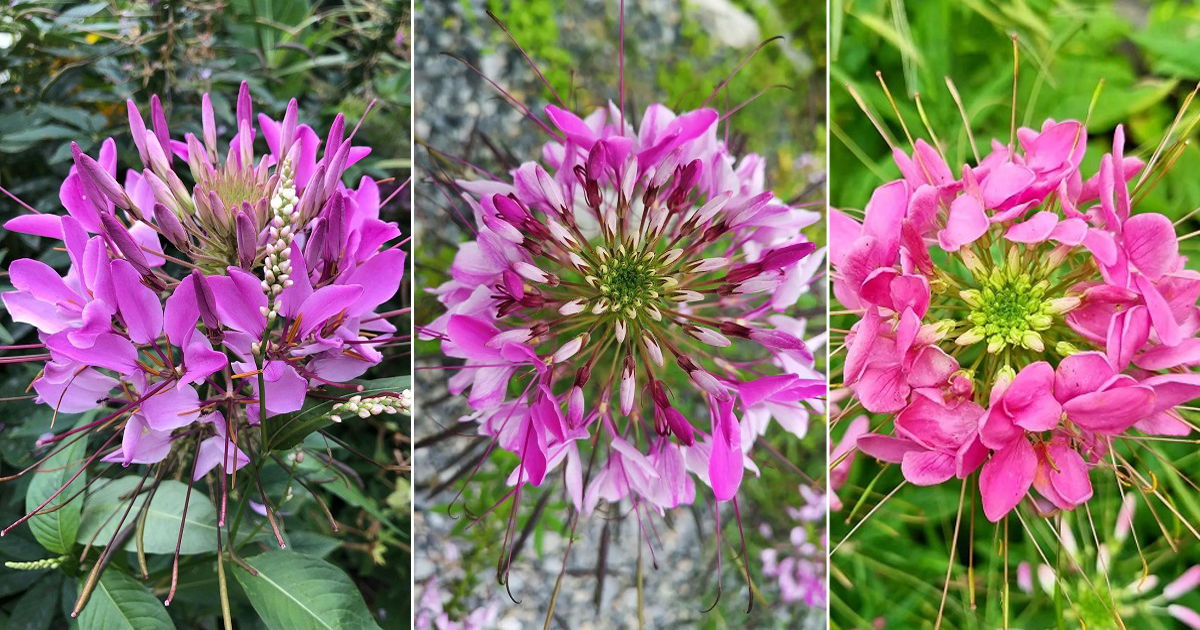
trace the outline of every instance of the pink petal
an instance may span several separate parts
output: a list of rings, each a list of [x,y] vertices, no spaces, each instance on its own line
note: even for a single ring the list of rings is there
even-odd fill
[[[301,321],[300,328],[300,336],[305,337],[320,327],[331,318],[344,310],[349,310],[353,308],[353,303],[363,295],[364,290],[362,286],[355,284],[350,285],[329,285],[317,290],[301,304],[297,318]]]
[[[187,386],[181,389],[167,387],[158,391],[141,402],[141,412],[150,428],[160,431],[168,431],[192,424],[200,415],[200,405],[198,395],[192,387]]]
[[[1005,238],[1010,241],[1021,243],[1039,243],[1044,242],[1050,238],[1058,224],[1058,217],[1054,212],[1043,211],[1035,214],[1024,222],[1012,225],[1005,233]]]
[[[213,350],[207,338],[198,334],[184,349],[183,356],[184,373],[180,379],[178,387],[196,382],[224,368],[230,362],[224,353]]]
[[[1076,121],[1066,121],[1059,123],[1053,124],[1046,128],[1028,144],[1021,142],[1026,154],[1026,164],[1035,171],[1041,172],[1060,167],[1070,159],[1077,148],[1082,152],[1082,144],[1086,143],[1083,134],[1082,125]]]
[[[1083,352],[1070,355],[1061,361],[1056,371],[1054,390],[1055,396],[1061,403],[1081,395],[1097,391],[1113,377],[1114,371],[1105,356],[1097,352]]]
[[[858,239],[862,232],[862,225],[848,215],[839,210],[831,208],[828,215],[829,233],[829,262],[834,269],[840,268],[849,250],[850,245]]]
[[[1058,222],[1049,236],[1050,240],[1071,246],[1082,244],[1086,238],[1088,233],[1088,226],[1085,220],[1078,218],[1070,218]]]
[[[69,287],[53,268],[39,261],[31,259],[16,259],[9,265],[9,277],[14,287],[33,296],[41,301],[56,305],[68,304],[78,307],[82,306],[82,297]]]
[[[137,350],[129,340],[110,332],[102,333],[96,336],[93,345],[87,348],[79,348],[70,342],[65,331],[50,336],[46,340],[47,347],[56,354],[86,365],[110,369],[125,374],[132,374],[140,370],[137,364]]]
[[[534,486],[540,486],[545,477],[547,468],[546,449],[544,438],[536,428],[531,418],[527,417],[521,421],[518,437],[519,443],[518,452],[521,458],[521,470],[530,484]]]
[[[743,452],[741,446],[741,432],[737,419],[732,412],[733,400],[730,396],[724,399],[717,399],[715,409],[713,409],[712,448],[708,470],[710,483],[715,497],[718,501],[729,501],[735,497],[744,473]]]
[[[1156,412],[1170,409],[1200,397],[1200,374],[1192,373],[1175,373],[1149,377],[1142,381],[1142,385],[1153,388],[1156,394],[1154,408]]]
[[[158,296],[141,282],[141,276],[127,260],[117,259],[111,262],[111,273],[118,305],[129,336],[135,343],[146,344],[155,341],[162,330],[164,317]]]
[[[1022,192],[1035,181],[1035,174],[1027,168],[1011,162],[1005,162],[1000,164],[988,174],[982,185],[983,203],[989,208],[998,208],[1005,202]]]
[[[1191,426],[1182,420],[1179,412],[1172,410],[1158,412],[1141,420],[1134,424],[1134,428],[1148,435],[1171,436],[1185,436],[1191,434]]]
[[[1183,334],[1171,310],[1170,306],[1150,280],[1143,276],[1137,274],[1134,279],[1137,287],[1145,301],[1151,322],[1162,343],[1168,346],[1178,345],[1183,340]],[[1140,348],[1132,348],[1132,351],[1140,350]]]
[[[1181,366],[1191,366],[1200,364],[1200,338],[1186,338],[1177,345],[1173,346],[1154,346],[1137,356],[1133,360],[1134,364],[1145,370],[1156,371],[1165,370]]]
[[[955,472],[955,461],[953,456],[935,451],[909,451],[903,455],[901,469],[905,479],[909,482],[919,486],[928,486],[940,484],[954,476]]]
[[[856,445],[859,450],[881,461],[892,463],[901,463],[908,452],[923,452],[925,449],[917,443],[910,440],[880,434],[866,433],[857,438]]]
[[[63,239],[61,216],[51,214],[31,214],[18,216],[9,220],[4,223],[4,229],[14,232],[50,238]]]
[[[927,346],[921,349],[909,367],[907,377],[909,385],[914,388],[927,387],[937,387],[947,382],[951,374],[959,369],[959,364],[955,359],[936,346]]]
[[[854,391],[866,409],[872,413],[886,413],[898,411],[904,408],[910,389],[905,380],[905,372],[897,365],[884,367],[869,367],[854,386]]]
[[[1077,451],[1060,442],[1053,442],[1047,447],[1046,452],[1051,464],[1048,474],[1051,485],[1061,498],[1073,507],[1082,504],[1091,498],[1093,492],[1088,473],[1088,467]]]
[[[269,361],[264,369],[265,403],[269,416],[296,411],[302,408],[307,393],[308,383],[291,365],[284,361]]]
[[[956,198],[951,204],[946,226],[944,230],[939,231],[938,238],[940,244],[946,251],[956,251],[965,245],[969,245],[986,233],[989,223],[988,218],[980,201],[972,195],[965,194]]]
[[[1086,236],[1083,241],[1083,245],[1095,256],[1098,261],[1104,265],[1112,265],[1116,263],[1118,259],[1118,253],[1117,246],[1112,236],[1109,232],[1093,228],[1089,228]]]
[[[447,324],[447,335],[455,350],[451,355],[466,358],[484,361],[493,361],[500,357],[499,351],[489,346],[488,342],[499,333],[498,329],[493,325],[481,319],[462,315],[452,315]]]
[[[766,376],[742,382],[738,386],[738,391],[744,407],[750,407],[770,398],[776,394],[785,390],[798,381],[798,377],[792,374]]]
[[[1030,488],[1037,468],[1037,457],[1031,445],[1024,439],[1014,440],[1008,447],[995,452],[989,461],[984,464],[980,476],[980,490],[985,516],[992,522],[997,522],[1019,504]]]
[[[1142,306],[1136,306],[1128,310],[1120,313],[1112,318],[1107,336],[1106,350],[1108,359],[1116,371],[1122,371],[1127,367],[1135,353],[1144,346],[1149,337],[1151,321],[1147,309]]]
[[[228,276],[214,276],[208,279],[208,283],[212,290],[216,302],[215,306],[222,322],[235,330],[259,337],[266,326],[266,319],[261,309],[267,306],[267,298],[261,287],[261,280],[239,268],[228,267]]]
[[[983,444],[990,448],[997,449],[1003,448],[1016,440],[1023,439],[1024,431],[1013,423],[1012,418],[999,407],[992,407],[982,419],[980,426],[980,438]]]
[[[544,110],[551,121],[565,135],[567,139],[585,150],[589,150],[596,141],[596,134],[583,120],[571,112],[552,105],[547,105]]]
[[[1152,280],[1158,280],[1164,274],[1172,270],[1178,264],[1179,250],[1174,227],[1171,220],[1162,214],[1154,213],[1139,213],[1130,217],[1124,224],[1123,233],[1124,248],[1132,264]]]
[[[1101,392],[1088,393],[1074,398],[1064,403],[1063,408],[1070,420],[1087,430],[1108,434],[1119,433],[1153,412],[1155,394],[1153,388],[1142,386],[1121,387]]]
[[[194,466],[193,475],[193,481],[198,480],[210,471],[221,464],[222,459],[226,460],[224,470],[226,474],[231,474],[249,463],[249,457],[231,442],[227,442],[226,438],[218,435],[209,437],[201,442]]]
[[[874,191],[864,211],[863,233],[875,238],[888,257],[893,257],[898,250],[902,222],[908,206],[909,188],[904,180],[896,180],[879,187]]]
[[[196,330],[196,324],[199,318],[194,278],[190,273],[178,284],[172,294],[166,299],[164,311],[164,329],[170,342],[174,345],[181,346],[186,345]]]
[[[364,291],[347,312],[349,316],[353,317],[368,313],[394,296],[399,288],[405,267],[405,252],[399,249],[389,249],[374,255],[358,266],[344,283],[350,285],[360,285]]]

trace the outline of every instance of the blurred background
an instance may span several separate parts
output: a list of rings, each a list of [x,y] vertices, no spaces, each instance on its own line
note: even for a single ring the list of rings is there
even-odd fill
[[[338,111],[353,125],[374,99],[377,104],[357,135],[360,144],[372,145],[373,153],[354,167],[347,182],[355,185],[362,174],[377,178],[385,198],[407,179],[410,167],[410,43],[408,3],[373,0],[217,0],[68,2],[8,0],[0,4],[0,185],[44,212],[62,212],[57,190],[71,165],[70,142],[94,156],[105,137],[116,139],[119,176],[138,159],[128,132],[125,99],[133,99],[148,117],[150,95],[160,95],[174,137],[200,132],[200,94],[210,92],[221,137],[229,139],[238,85],[244,80],[250,84],[255,110],[280,118],[290,97],[299,99],[300,121],[310,124],[323,138]],[[409,627],[409,576],[409,481],[334,447],[357,487],[345,484],[328,502],[343,530],[335,534],[312,501],[298,494],[284,522],[297,547],[321,556],[348,572],[385,628]],[[0,571],[0,628],[66,628],[76,582],[57,571]],[[49,428],[51,411],[25,400],[4,402],[0,408],[0,475],[9,475],[35,461],[34,440]],[[214,563],[189,557],[182,564],[181,592],[169,610],[179,628],[211,628],[217,625]],[[332,430],[356,450],[378,461],[408,463],[408,417],[383,415]],[[68,262],[63,252],[47,250],[48,241],[5,232],[0,238],[3,263],[30,256],[63,270]],[[22,527],[0,540],[0,561],[35,560],[47,554]],[[0,519],[6,526],[24,513],[27,478],[0,484]],[[0,365],[0,397],[21,396],[34,376],[31,365]],[[410,353],[405,347],[365,377],[408,375]],[[402,193],[382,212],[407,234],[410,214],[407,193]],[[27,343],[36,339],[29,326],[0,323],[0,344]],[[238,628],[256,628],[260,623],[244,599],[233,593]],[[170,580],[168,556],[165,576],[155,564],[149,585],[158,595]],[[0,197],[0,221],[21,211],[14,201]],[[406,277],[393,308],[407,306],[411,280]],[[0,291],[11,289],[3,277]]]
[[[895,136],[904,136],[874,73],[881,70],[911,131],[929,139],[911,97],[919,92],[928,119],[952,165],[966,163],[971,152],[962,120],[943,78],[951,77],[959,89],[980,152],[987,152],[992,138],[1008,139],[1012,101],[1013,57],[1011,35],[1016,34],[1021,49],[1016,124],[1037,127],[1047,118],[1084,120],[1099,85],[1103,84],[1088,123],[1090,151],[1082,172],[1095,173],[1101,153],[1110,150],[1115,125],[1125,124],[1127,153],[1148,159],[1200,78],[1200,11],[1193,2],[967,0],[832,0],[830,6],[830,205],[841,208],[862,208],[874,187],[899,176],[889,150],[845,87],[852,86]],[[1200,523],[1196,484],[1172,470],[1200,471],[1200,451],[1190,443],[1154,443],[1162,458],[1130,445],[1128,457],[1146,476],[1154,475],[1182,518],[1159,502],[1150,511],[1139,497],[1133,536],[1124,539],[1113,529],[1121,499],[1111,472],[1093,472],[1096,496],[1089,506],[1052,522],[1061,532],[1054,537],[1046,523],[1036,524],[1036,542],[1011,518],[1007,571],[1011,628],[1176,628],[1178,623],[1166,614],[1162,588],[1200,561],[1200,546],[1183,522]],[[932,627],[946,573],[960,488],[953,482],[933,488],[904,488],[875,513],[834,555],[831,575],[834,628]],[[968,522],[966,514],[978,512],[968,497],[943,628],[999,628],[1005,577],[998,530],[981,518]],[[902,478],[896,466],[886,469],[860,455],[839,495],[845,507],[831,515],[831,544],[836,545]],[[1159,212],[1178,220],[1200,205],[1200,151],[1194,144],[1134,210]],[[1039,544],[1061,577],[1066,595],[1045,592],[1036,576],[1042,561],[1035,546]],[[1200,245],[1191,238],[1180,245],[1196,269]],[[1112,559],[1108,574],[1095,570],[1100,545]],[[1172,603],[1200,608],[1200,595],[1191,592]],[[1109,593],[1120,603],[1124,626],[1107,609]],[[1076,554],[1083,571],[1070,571],[1060,552]],[[1176,228],[1181,235],[1200,227],[1191,217]],[[854,319],[835,315],[831,327],[847,329]],[[851,420],[849,416],[831,428],[836,441]],[[1034,573],[1029,582],[1016,581],[1023,563]],[[1182,126],[1196,118],[1194,108]]]
[[[720,538],[714,532],[711,504],[703,501],[655,520],[654,569],[634,519],[605,519],[600,513],[580,526],[551,628],[761,628],[824,627],[824,611],[784,596],[776,579],[763,574],[764,553],[783,558],[822,544],[823,519],[803,520],[807,500],[799,486],[823,488],[825,420],[814,416],[803,441],[773,426],[767,441],[788,465],[758,450],[762,478],[746,478],[740,497],[754,591],[754,611],[750,615],[736,525],[727,517]],[[539,113],[550,94],[485,10],[493,10],[572,108],[584,114],[618,97],[618,3],[610,0],[565,3],[548,0],[417,2],[415,7],[417,172],[462,176],[463,168],[435,155],[440,152],[498,172],[539,156],[543,136],[480,77],[446,53],[461,57]],[[656,101],[678,110],[698,106],[755,46],[778,34],[784,39],[767,45],[733,80],[718,107],[731,109],[766,88],[761,97],[730,118],[730,141],[736,155],[753,150],[767,158],[769,183],[784,200],[820,202],[824,193],[825,4],[764,0],[645,0],[626,3],[628,111],[639,112]],[[432,627],[434,616],[420,611],[445,611],[447,619],[467,621],[464,627],[541,628],[550,592],[562,564],[569,511],[559,483],[549,492],[527,494],[517,527],[526,536],[510,578],[515,605],[495,579],[507,506],[467,527],[508,490],[503,481],[516,460],[507,453],[493,453],[470,484],[463,484],[488,444],[457,420],[468,411],[465,401],[446,392],[447,370],[428,369],[443,364],[437,342],[417,342],[418,411],[415,420],[415,576],[418,594],[418,628]],[[443,283],[457,247],[470,234],[449,209],[445,192],[427,175],[417,183],[416,323],[427,323],[440,313],[440,303],[419,291]],[[813,336],[824,329],[823,297],[818,290],[800,304]],[[724,564],[719,576],[716,570],[716,540],[722,540]],[[813,226],[809,239],[824,245],[823,225]],[[639,599],[637,564],[641,553],[645,570]],[[701,612],[719,598],[711,613]]]

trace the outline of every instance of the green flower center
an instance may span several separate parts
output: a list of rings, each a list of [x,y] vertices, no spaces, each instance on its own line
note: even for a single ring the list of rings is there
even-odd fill
[[[596,287],[609,310],[635,319],[642,306],[658,302],[661,295],[660,290],[664,285],[658,274],[655,257],[652,253],[619,255],[599,265]]]
[[[1020,347],[1041,352],[1044,346],[1040,333],[1052,327],[1057,310],[1054,302],[1046,297],[1051,284],[1046,280],[1036,280],[1020,270],[997,266],[980,278],[980,288],[964,290],[959,294],[972,310],[966,320],[975,325],[959,340],[971,343],[987,341],[989,353],[999,352],[1008,347]]]

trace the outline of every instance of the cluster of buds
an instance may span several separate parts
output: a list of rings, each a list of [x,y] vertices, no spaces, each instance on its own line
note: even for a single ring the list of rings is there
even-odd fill
[[[364,398],[360,395],[353,396],[346,401],[337,403],[331,407],[330,420],[336,423],[340,423],[345,415],[355,415],[364,419],[374,415],[386,414],[390,415],[410,413],[412,405],[412,395],[411,390],[404,390],[399,396],[391,395],[383,395]]]
[[[269,301],[263,313],[270,321],[274,321],[279,312],[278,298],[284,289],[294,285],[290,275],[292,264],[290,260],[293,242],[297,233],[303,230],[294,183],[294,169],[290,161],[285,159],[279,169],[279,183],[270,201],[272,216],[267,231],[266,257],[264,262],[262,288],[267,293]]]

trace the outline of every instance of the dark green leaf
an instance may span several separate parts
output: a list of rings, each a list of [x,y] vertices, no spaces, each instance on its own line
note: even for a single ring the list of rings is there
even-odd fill
[[[316,558],[289,551],[269,551],[260,555],[245,559],[259,574],[255,576],[240,568],[233,568],[234,575],[263,621],[273,630],[317,629],[334,630],[378,629],[360,594],[346,574],[333,565]]]
[[[115,568],[109,568],[104,572],[77,620],[76,626],[81,630],[159,630],[176,628],[160,601],[141,584]]]
[[[136,476],[127,476],[101,484],[86,500],[78,533],[80,541],[87,542],[94,538],[93,544],[104,547],[110,541],[140,479]],[[143,548],[146,553],[159,554],[174,554],[188,485],[178,481],[168,480],[161,483],[150,505],[143,537]],[[193,488],[187,510],[187,520],[180,550],[180,554],[194,554],[216,551],[216,511],[211,501],[197,488]],[[126,520],[126,525],[134,522],[148,495],[148,482]],[[136,549],[135,532],[125,544],[125,548],[131,551]]]
[[[29,521],[30,528],[37,541],[50,551],[61,554],[67,553],[76,542],[82,504],[78,497],[71,501],[73,495],[85,486],[87,474],[85,470],[42,511],[59,507],[50,512],[33,516]],[[26,493],[26,511],[33,511],[69,481],[82,465],[86,452],[86,439],[78,439],[43,463],[34,475]]]

